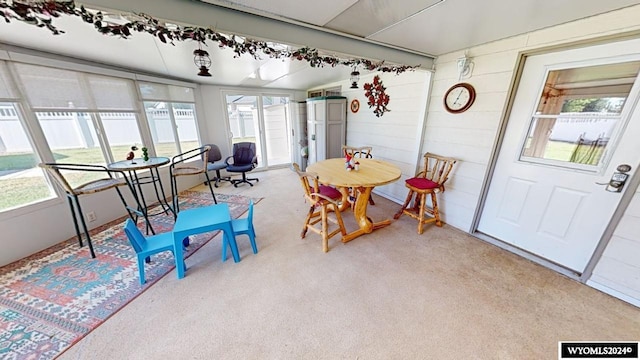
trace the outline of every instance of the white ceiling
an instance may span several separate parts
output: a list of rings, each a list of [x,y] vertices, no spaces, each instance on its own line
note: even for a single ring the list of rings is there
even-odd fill
[[[638,0],[434,0],[326,0],[322,1],[262,0],[199,0],[206,3],[230,7],[240,10],[297,21],[383,43],[437,56],[446,53],[560,24],[630,6],[640,4]]]
[[[425,0],[335,0],[313,1],[289,0],[237,0],[233,1],[201,0],[199,13],[211,10],[211,14],[190,14],[184,10],[193,5],[193,1],[185,0],[139,1],[88,0],[85,6],[109,10],[113,13],[140,12],[168,21],[205,27],[214,27],[226,19],[217,19],[215,9],[228,8],[301,26],[305,28],[348,35],[351,39],[361,39],[369,43],[379,43],[421,54],[435,56],[516,35],[634,5],[640,4],[638,0]],[[206,49],[211,55],[213,63],[211,78],[198,77],[192,53],[196,46],[190,42],[176,42],[175,46],[161,43],[157,38],[147,34],[135,34],[127,40],[102,35],[78,18],[64,16],[54,20],[54,24],[67,32],[56,37],[47,30],[15,21],[10,23],[0,22],[0,42],[146,72],[206,84],[306,90],[327,83],[348,79],[351,68],[341,67],[310,68],[306,62],[270,59],[264,55],[259,61],[246,54],[236,59],[231,50],[218,49],[217,44],[209,43]],[[264,38],[263,31],[240,24],[226,25],[217,31]],[[272,31],[269,40],[292,44],[291,33]],[[367,57],[352,46],[353,57]],[[298,43],[297,46],[319,47],[311,43]],[[259,24],[263,19],[250,16]]]

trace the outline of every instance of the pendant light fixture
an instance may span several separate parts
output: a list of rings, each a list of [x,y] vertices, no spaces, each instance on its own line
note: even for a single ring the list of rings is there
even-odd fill
[[[350,88],[353,89],[358,89],[358,85],[357,83],[359,80],[360,73],[359,72],[355,66],[354,66],[353,70],[350,75],[350,79],[351,83],[352,83]]]
[[[212,76],[208,69],[211,67],[212,62],[210,57],[207,51],[201,49],[201,45],[202,44],[198,43],[198,49],[194,50],[193,54],[194,56],[194,61],[195,65],[199,68],[198,76],[210,77]]]

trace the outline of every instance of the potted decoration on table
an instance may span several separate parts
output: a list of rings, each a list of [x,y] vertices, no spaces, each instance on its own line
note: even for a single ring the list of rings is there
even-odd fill
[[[132,150],[128,153],[126,160],[131,160],[132,165],[133,164],[137,164],[136,163],[134,159],[135,159],[135,154],[134,152],[138,150],[138,147],[136,145],[132,145],[130,149]]]
[[[147,162],[149,161],[148,148],[146,147],[142,147],[142,156],[144,161]]]

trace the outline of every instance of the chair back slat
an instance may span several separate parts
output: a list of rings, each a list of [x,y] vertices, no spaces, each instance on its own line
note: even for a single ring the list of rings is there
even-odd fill
[[[321,200],[318,195],[319,195],[319,185],[318,176],[316,173],[310,172],[301,171],[299,166],[297,163],[293,163],[294,170],[298,174],[305,193],[304,194],[305,198],[312,204],[316,204],[317,202]]]
[[[140,253],[146,244],[146,239],[142,233],[131,219],[127,219],[125,225],[124,229],[127,236],[130,242],[136,253]]]
[[[343,156],[347,156],[348,155],[352,157],[359,158],[372,158],[371,151],[372,153],[372,147],[370,146],[355,147],[346,145],[342,145]]]
[[[300,182],[301,182],[304,189],[304,196],[307,201],[314,206],[321,206],[324,204],[330,203],[337,206],[336,200],[329,197],[322,193],[320,189],[320,183],[318,180],[318,174],[313,172],[305,171],[301,171],[299,165],[293,162],[293,167],[300,178]]]
[[[424,177],[432,181],[442,185],[448,180],[448,176],[457,160],[452,158],[446,157],[441,156],[430,153],[426,153],[424,156]]]

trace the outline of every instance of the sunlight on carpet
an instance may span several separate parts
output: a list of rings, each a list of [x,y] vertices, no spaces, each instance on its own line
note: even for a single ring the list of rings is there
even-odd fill
[[[147,284],[139,285],[136,255],[122,229],[126,216],[90,231],[97,258],[91,259],[87,245],[80,248],[75,237],[16,262],[0,268],[0,358],[16,360],[29,359],[52,359],[86,335],[169,272],[175,268],[173,256],[169,251],[155,255],[145,269]],[[210,194],[197,191],[185,191],[180,194],[180,210],[209,205],[213,202]],[[238,195],[215,194],[219,203],[228,203],[233,218],[237,218],[247,211],[250,198]],[[151,223],[156,233],[170,231],[174,222],[172,213],[151,216]],[[184,256],[190,256],[215,236],[217,231],[190,237],[190,245]],[[141,218],[138,223],[140,230],[145,231],[145,222]],[[252,199],[256,203],[261,199]]]

